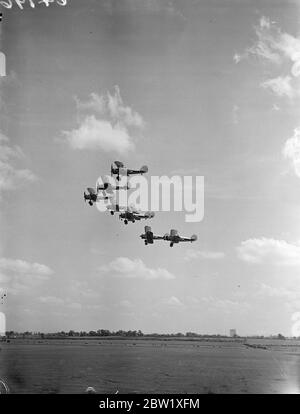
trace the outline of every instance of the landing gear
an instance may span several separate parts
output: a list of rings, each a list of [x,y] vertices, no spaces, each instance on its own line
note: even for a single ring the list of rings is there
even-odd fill
[[[170,243],[170,247],[173,247],[174,244],[172,243]]]
[[[114,211],[109,212],[112,214],[110,215],[114,215]]]
[[[92,206],[93,206],[93,202],[91,201],[89,201],[89,205]]]
[[[148,242],[146,240],[144,241],[145,245],[148,245]]]
[[[127,225],[128,224],[128,220],[124,220],[124,224]]]

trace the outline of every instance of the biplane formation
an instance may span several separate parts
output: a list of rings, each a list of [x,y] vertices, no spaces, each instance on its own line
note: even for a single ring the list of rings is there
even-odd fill
[[[155,217],[155,213],[151,211],[142,212],[133,205],[129,206],[121,206],[115,202],[115,191],[124,190],[126,191],[130,189],[130,184],[123,185],[113,185],[110,183],[106,182],[102,184],[97,183],[96,188],[88,187],[87,192],[84,192],[84,201],[89,203],[90,207],[101,200],[110,200],[110,204],[106,206],[107,211],[109,211],[112,216],[118,214],[119,218],[126,225],[130,222],[134,223],[137,221],[151,219]],[[177,230],[171,228],[170,233],[167,233],[162,236],[153,234],[150,226],[145,226],[145,233],[139,236],[144,240],[145,245],[153,244],[155,240],[164,240],[170,242],[169,246],[172,247],[181,242],[194,242],[198,239],[195,234],[190,237],[183,237],[179,235]],[[145,165],[138,169],[128,169],[121,161],[115,161],[111,166],[111,177],[115,176],[117,181],[120,182],[123,176],[129,176],[138,174],[142,175],[148,172],[148,167]]]

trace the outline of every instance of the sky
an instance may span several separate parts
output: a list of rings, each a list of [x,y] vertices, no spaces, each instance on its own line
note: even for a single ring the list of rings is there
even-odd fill
[[[300,118],[300,58],[299,1],[197,0],[178,1],[138,0],[113,1],[69,0],[66,6],[37,4],[33,9],[28,2],[21,11],[15,2],[10,10],[0,5],[2,14],[0,50],[6,55],[6,75],[0,79],[0,293],[7,295],[0,305],[0,311],[6,315],[7,330],[25,331],[98,330],[141,330],[146,333],[194,332],[225,335],[234,327],[239,335],[299,334],[300,304]],[[187,223],[183,212],[157,212],[150,224],[155,234],[164,234],[175,227],[183,237],[197,234],[198,242],[175,245],[171,250],[165,241],[146,247],[140,238],[145,222],[125,225],[116,218],[84,204],[83,191],[94,184],[100,175],[109,174],[113,160],[121,160],[130,168],[149,165],[148,180],[152,176],[203,176],[205,185],[205,212],[202,222]]]

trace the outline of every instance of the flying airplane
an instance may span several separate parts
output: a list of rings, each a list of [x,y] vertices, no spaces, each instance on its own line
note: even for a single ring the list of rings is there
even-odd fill
[[[151,227],[147,226],[145,226],[145,233],[139,236],[144,240],[145,245],[152,244],[153,244],[154,240],[163,240],[170,241],[170,247],[172,247],[176,242],[176,244],[180,242],[193,242],[197,240],[197,236],[193,235],[189,238],[184,237],[180,237],[177,230],[172,229],[169,234],[167,233],[163,236],[158,236],[154,235],[151,229]]]
[[[143,213],[139,211],[133,206],[121,206],[118,204],[113,203],[107,206],[107,210],[110,211],[111,215],[113,215],[116,213],[120,213],[119,218],[120,220],[124,220],[124,224],[126,224],[127,225],[129,221],[133,222],[138,221],[142,219],[150,219],[154,217],[156,213],[152,212],[147,212]]]
[[[128,207],[125,211],[120,213],[119,218],[120,220],[124,220],[124,224],[127,225],[130,221],[133,223],[142,219],[150,219],[154,217],[155,215],[155,213],[150,211],[143,213],[142,212],[137,210],[136,208],[131,206],[132,207]]]
[[[89,201],[89,205],[91,206],[99,200],[106,200],[110,199],[114,196],[113,193],[108,193],[110,194],[104,193],[105,189],[103,192],[104,195],[102,197],[99,193],[99,191],[97,191],[93,188],[89,188],[91,187],[87,188],[88,193],[87,195],[84,191],[84,199],[86,203],[87,199]]]
[[[129,181],[126,185],[122,186],[117,185],[113,185],[109,182],[106,182],[102,185],[101,186],[98,182],[97,185],[97,191],[103,191],[110,192],[118,190],[129,190],[131,187]]]
[[[1,304],[5,303],[3,302],[4,300],[7,296],[7,294],[6,293],[2,294],[1,295],[1,302],[2,300]]]
[[[120,180],[120,176],[127,176],[137,174],[144,174],[148,172],[148,168],[146,165],[141,167],[139,170],[137,170],[127,169],[122,162],[118,161],[116,161],[114,162],[115,166],[115,168],[113,164],[111,166],[111,176],[115,175],[117,176],[116,178],[119,182]]]
[[[87,188],[88,193],[87,195],[84,191],[84,199],[85,201],[89,200],[89,205],[93,206],[93,203],[97,202],[99,200],[108,200],[113,198],[114,196],[114,191],[123,189],[126,190],[130,189],[130,185],[128,182],[127,185],[121,186],[115,186],[108,182],[103,183],[105,184],[100,185],[98,182],[97,185],[96,190],[93,188]],[[102,196],[101,197],[100,192],[102,192]]]
[[[113,215],[117,212],[126,211],[126,206],[120,206],[119,204],[115,204],[113,201],[112,204],[111,204],[106,207],[109,212],[110,210],[111,215]]]

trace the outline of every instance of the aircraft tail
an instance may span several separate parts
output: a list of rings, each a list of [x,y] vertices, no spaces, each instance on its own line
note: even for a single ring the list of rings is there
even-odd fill
[[[191,242],[193,242],[197,240],[197,235],[192,235],[191,238]]]

